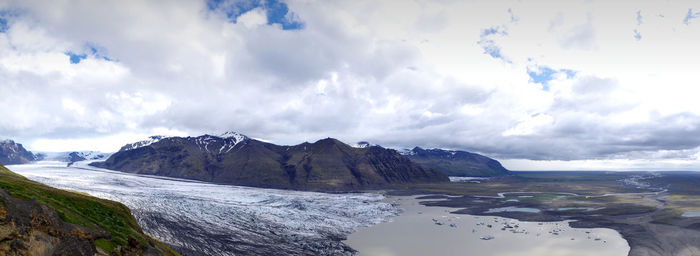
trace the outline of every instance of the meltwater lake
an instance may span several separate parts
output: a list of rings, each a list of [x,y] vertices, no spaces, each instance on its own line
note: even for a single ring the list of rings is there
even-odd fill
[[[578,229],[570,228],[567,222],[525,222],[507,218],[488,216],[479,216],[448,213],[456,208],[421,206],[415,196],[401,196],[399,197],[388,197],[385,201],[397,204],[403,211],[398,217],[390,217],[391,221],[368,227],[362,227],[356,232],[351,234],[345,242],[353,248],[359,250],[359,255],[385,256],[440,255],[521,256],[544,255],[553,256],[623,256],[628,254],[630,247],[616,230],[603,228],[587,229]],[[516,211],[531,212],[533,209],[496,209],[496,211]]]

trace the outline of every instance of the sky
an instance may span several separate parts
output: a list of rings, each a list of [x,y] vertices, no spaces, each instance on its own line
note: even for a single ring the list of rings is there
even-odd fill
[[[187,136],[235,131],[278,144],[289,145],[331,137],[350,143],[365,141],[392,148],[433,147],[478,152],[502,161],[507,168],[517,170],[700,170],[700,1],[497,1],[405,0],[397,1],[229,0],[153,1],[23,1],[0,0],[0,138],[13,139],[33,151],[118,150],[122,145],[154,135]]]

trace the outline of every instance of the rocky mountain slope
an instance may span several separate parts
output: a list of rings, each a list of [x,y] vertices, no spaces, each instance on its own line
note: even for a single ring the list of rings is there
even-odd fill
[[[281,146],[252,139],[236,133],[227,133],[219,136],[206,135],[195,137],[151,137],[150,140],[127,145],[104,162],[94,163],[94,166],[132,173],[157,175],[198,180],[218,183],[261,187],[318,190],[348,189],[374,187],[398,183],[447,182],[447,177],[438,171],[417,165],[394,150],[375,146],[355,148],[331,138],[320,140],[314,143],[305,143],[293,146]]]
[[[23,164],[35,160],[35,156],[30,152],[25,149],[22,144],[16,143],[12,140],[2,140],[0,143],[0,164],[6,164],[4,165],[15,164]]]
[[[150,255],[179,255],[168,247],[144,234],[127,207],[119,203],[100,199],[90,196],[57,189],[29,180],[22,176],[12,172],[0,164],[0,255]]]
[[[438,170],[449,176],[466,176],[481,177],[507,175],[510,172],[505,168],[496,160],[478,154],[462,151],[435,149],[424,149],[417,147],[400,153],[415,162],[425,167]]]

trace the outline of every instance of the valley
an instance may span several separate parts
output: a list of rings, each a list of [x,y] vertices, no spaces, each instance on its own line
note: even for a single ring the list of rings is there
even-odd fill
[[[334,194],[221,185],[182,179],[117,172],[89,166],[90,161],[83,161],[66,168],[64,163],[48,162],[9,166],[12,170],[42,183],[121,202],[128,206],[146,233],[162,241],[184,255],[254,255],[278,252],[307,255],[376,255],[363,253],[365,246],[353,239],[353,233],[371,234],[376,227],[391,225],[383,222],[418,214],[426,214],[417,226],[438,226],[427,217],[429,212],[435,213],[435,219],[442,222],[444,239],[485,242],[475,237],[493,235],[496,242],[505,238],[495,230],[467,236],[452,232],[448,224],[455,224],[455,228],[478,229],[470,224],[442,221],[442,215],[453,219],[500,218],[527,226],[537,222],[554,223],[579,235],[566,238],[580,240],[584,229],[606,229],[608,236],[624,238],[623,245],[615,243],[613,255],[663,255],[695,255],[698,251],[697,242],[700,237],[700,217],[691,217],[699,208],[698,193],[692,185],[700,175],[693,173],[599,172],[517,172],[512,175],[477,179],[454,179],[456,182],[425,184],[396,184],[380,189],[368,189],[352,193]],[[518,243],[529,244],[528,240],[545,241],[553,247],[564,241],[571,245],[585,243],[550,239],[555,237],[548,233],[549,239],[537,236],[513,237]],[[394,240],[380,242],[386,246],[408,246]]]
[[[579,1],[273,0],[158,0],[46,1],[0,0],[0,245],[0,256],[434,256],[700,256],[700,77],[700,50],[700,1]]]

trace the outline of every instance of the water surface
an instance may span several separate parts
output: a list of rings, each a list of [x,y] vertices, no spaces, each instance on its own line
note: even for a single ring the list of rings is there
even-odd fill
[[[371,227],[363,228],[348,236],[346,243],[366,256],[460,255],[497,256],[531,256],[536,255],[559,256],[626,256],[630,249],[627,242],[615,230],[602,228],[590,229],[574,229],[569,227],[567,222],[523,222],[512,219],[488,216],[478,216],[448,213],[455,209],[443,207],[427,207],[419,204],[415,197],[391,197],[386,200],[398,202],[404,211],[401,215],[391,218],[390,222],[382,223]],[[491,240],[481,240],[480,237],[494,236]],[[512,227],[501,230],[504,223]]]
[[[700,217],[700,212],[685,212],[680,216],[685,217]]]
[[[490,209],[484,213],[488,213],[507,212],[520,212],[535,213],[539,213],[540,211],[539,209],[533,208],[514,207],[510,206],[512,207],[506,207],[494,208]]]

